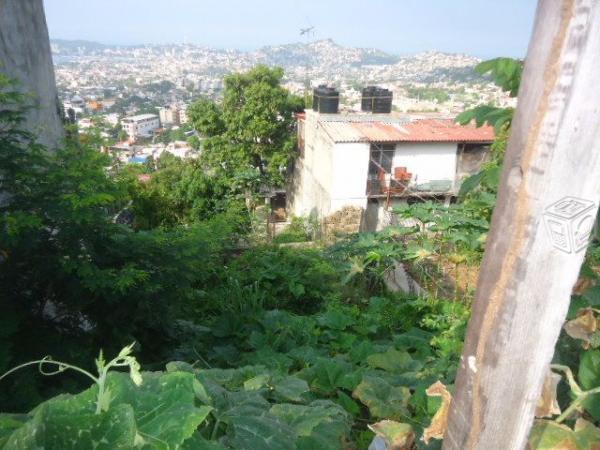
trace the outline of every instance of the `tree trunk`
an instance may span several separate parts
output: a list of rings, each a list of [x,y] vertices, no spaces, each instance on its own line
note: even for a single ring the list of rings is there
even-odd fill
[[[519,100],[508,145],[497,204],[493,217],[456,384],[456,389],[443,446],[444,450],[517,450],[525,447],[535,408],[569,305],[571,291],[580,269],[600,198],[600,90],[597,83],[600,70],[600,2],[596,0],[540,0],[519,93]]]

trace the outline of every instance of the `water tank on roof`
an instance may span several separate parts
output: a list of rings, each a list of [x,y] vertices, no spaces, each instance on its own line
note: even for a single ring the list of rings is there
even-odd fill
[[[374,86],[368,86],[362,89],[361,110],[365,112],[372,111],[373,100],[375,89],[378,89]]]
[[[381,113],[391,113],[392,107],[393,93],[387,89],[380,88],[375,86],[368,86],[362,90],[361,110],[366,112]]]
[[[334,114],[338,113],[339,103],[339,92],[335,88],[324,86],[320,86],[314,89],[313,94],[313,110],[321,113],[330,114]]]

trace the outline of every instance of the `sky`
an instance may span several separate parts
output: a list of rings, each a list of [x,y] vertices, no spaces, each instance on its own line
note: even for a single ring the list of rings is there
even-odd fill
[[[90,40],[108,44],[192,43],[219,48],[230,48],[249,50],[268,45],[283,44],[307,40],[299,35],[300,28],[315,26],[311,40],[330,38],[344,46],[377,48],[393,54],[404,55],[430,50],[468,54],[484,58],[499,56],[524,57],[532,28],[536,1],[531,0],[183,0],[44,0],[50,38]]]

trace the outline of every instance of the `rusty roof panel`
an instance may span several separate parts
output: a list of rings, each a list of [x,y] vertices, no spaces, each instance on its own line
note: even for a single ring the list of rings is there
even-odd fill
[[[406,133],[403,129],[403,126],[377,122],[357,122],[352,124],[356,130],[357,130],[366,138],[368,142],[396,142],[400,141],[405,137]]]
[[[422,119],[403,125],[403,127],[407,132],[401,141],[408,142],[492,142],[495,136],[493,127],[487,125],[480,127],[476,127],[472,125],[459,125],[452,120],[444,119]]]
[[[445,119],[425,119],[407,123],[389,123],[370,120],[362,122],[356,121],[349,122],[339,121],[319,121],[319,123],[334,142],[455,142],[464,142],[485,143],[492,142],[495,138],[493,127],[487,125],[478,128],[471,125],[460,125],[451,120]]]

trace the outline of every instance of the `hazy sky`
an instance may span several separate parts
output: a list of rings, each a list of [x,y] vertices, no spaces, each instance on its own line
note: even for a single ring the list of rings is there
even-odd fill
[[[331,38],[344,46],[375,47],[395,54],[406,54],[433,49],[450,52],[463,52],[482,57],[505,56],[524,56],[531,31],[536,0],[226,0],[44,0],[51,38],[82,39],[113,44],[169,43],[189,42],[221,48],[253,49],[262,46],[300,41],[299,29],[310,24],[316,27],[314,39]]]

